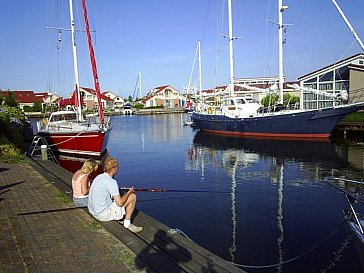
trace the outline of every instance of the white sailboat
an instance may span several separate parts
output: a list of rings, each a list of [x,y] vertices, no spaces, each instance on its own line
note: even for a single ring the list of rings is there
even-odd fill
[[[72,110],[60,111],[52,112],[48,119],[38,122],[38,130],[37,137],[44,138],[52,149],[58,153],[71,155],[101,157],[106,151],[108,140],[110,129],[110,117],[104,117],[102,106],[100,89],[95,57],[90,33],[85,0],[82,0],[82,4],[91,62],[94,79],[95,89],[98,106],[98,114],[86,117],[82,111],[82,100],[80,92],[77,58],[76,38],[75,31],[75,24],[73,14],[73,0],[69,0],[69,8],[71,27],[71,34],[75,89],[72,98],[67,101],[74,106]]]

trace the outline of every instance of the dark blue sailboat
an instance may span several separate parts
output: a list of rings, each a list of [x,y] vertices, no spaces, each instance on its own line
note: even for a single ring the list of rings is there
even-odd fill
[[[282,14],[288,7],[282,5],[282,0],[278,0],[279,12],[279,55],[279,86],[280,108],[276,107],[273,111],[269,111],[253,98],[248,96],[235,96],[233,69],[233,42],[231,18],[231,0],[229,0],[229,12],[230,74],[230,91],[228,95],[215,95],[212,100],[200,96],[196,110],[192,113],[191,118],[197,128],[203,131],[224,134],[246,136],[281,137],[300,138],[328,138],[339,121],[344,117],[359,110],[364,109],[364,100],[357,97],[362,93],[362,89],[358,90],[356,95],[354,91],[350,91],[350,98],[345,90],[329,92],[305,88],[311,92],[333,99],[333,106],[325,108],[317,109],[284,109],[283,104],[283,62],[282,33],[283,29]],[[293,86],[296,88],[305,89],[298,86]]]

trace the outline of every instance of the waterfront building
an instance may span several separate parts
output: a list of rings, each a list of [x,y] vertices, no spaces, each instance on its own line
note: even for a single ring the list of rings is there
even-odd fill
[[[106,96],[107,97],[108,97],[114,101],[114,108],[122,108],[124,106],[125,102],[125,100],[121,97],[114,93],[110,91],[106,91],[101,93]]]
[[[329,93],[336,94],[344,90],[348,92],[349,99],[354,102],[363,98],[364,90],[364,54],[360,53],[329,65],[305,75],[298,78],[299,83],[301,87],[315,89]],[[335,102],[333,98],[317,94],[310,92],[304,91],[301,98],[301,106],[305,109],[318,109],[333,106]],[[360,92],[356,92],[356,97],[351,96],[351,91],[356,90],[363,90]]]
[[[178,90],[169,85],[164,85],[166,86],[160,86],[153,89],[149,91],[142,101],[146,108],[147,107],[153,107],[162,106],[166,108],[178,108],[182,107],[183,96],[181,96]]]

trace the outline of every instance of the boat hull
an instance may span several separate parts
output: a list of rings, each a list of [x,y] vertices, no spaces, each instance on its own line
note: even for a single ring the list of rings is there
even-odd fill
[[[38,132],[38,135],[46,139],[47,142],[51,148],[54,152],[59,154],[76,156],[97,157],[101,157],[106,151],[110,130],[105,131],[97,131],[75,132]]]
[[[231,118],[224,115],[204,114],[195,112],[191,115],[191,119],[197,127],[202,131],[228,135],[274,137],[307,138],[328,138],[339,121],[348,114],[358,111],[364,107],[364,103],[357,103],[359,104],[341,106],[339,107],[316,110],[298,111],[285,111],[269,114],[263,114],[259,116],[240,118]]]

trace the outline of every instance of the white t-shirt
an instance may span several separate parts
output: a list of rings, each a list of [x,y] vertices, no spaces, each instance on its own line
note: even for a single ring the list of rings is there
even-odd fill
[[[88,200],[88,207],[89,211],[93,216],[97,218],[97,216],[103,213],[113,202],[111,198],[113,196],[120,195],[118,185],[116,180],[111,177],[108,173],[104,172],[96,177],[93,181],[90,188]]]

